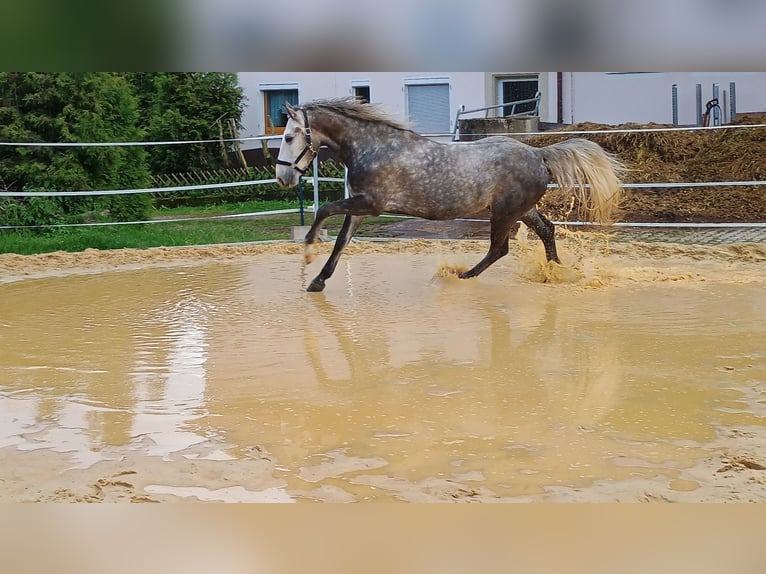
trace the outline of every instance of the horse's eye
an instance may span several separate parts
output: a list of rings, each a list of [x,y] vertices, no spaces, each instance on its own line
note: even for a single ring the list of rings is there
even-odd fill
[[[289,144],[293,141],[294,137],[295,136],[291,135],[288,134],[284,136],[284,139],[285,143]]]

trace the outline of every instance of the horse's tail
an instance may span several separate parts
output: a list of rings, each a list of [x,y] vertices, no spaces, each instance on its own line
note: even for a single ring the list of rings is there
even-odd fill
[[[557,184],[566,190],[575,192],[581,205],[586,211],[589,218],[601,223],[613,223],[618,215],[622,195],[620,178],[626,171],[625,166],[613,155],[594,142],[581,138],[573,138],[541,148],[545,164]]]

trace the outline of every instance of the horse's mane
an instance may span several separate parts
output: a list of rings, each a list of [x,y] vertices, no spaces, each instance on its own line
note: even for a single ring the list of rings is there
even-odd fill
[[[333,112],[341,115],[364,121],[383,124],[397,129],[410,130],[411,126],[407,123],[399,121],[395,119],[381,110],[375,104],[363,103],[354,97],[347,97],[345,98],[336,98],[316,100],[303,104],[299,107],[306,110],[321,110]]]

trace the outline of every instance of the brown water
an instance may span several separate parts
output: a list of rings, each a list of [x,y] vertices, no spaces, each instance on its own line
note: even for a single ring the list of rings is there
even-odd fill
[[[581,263],[561,284],[530,281],[538,264],[521,256],[498,263],[476,280],[462,281],[442,271],[475,262],[477,254],[360,254],[345,257],[322,295],[302,291],[319,266],[303,268],[297,255],[263,255],[226,261],[181,262],[161,267],[45,277],[0,285],[0,449],[3,500],[107,499],[106,491],[122,489],[125,499],[280,500],[362,501],[367,500],[566,500],[590,489],[621,485],[638,498],[650,488],[680,494],[710,487],[700,475],[685,472],[731,446],[722,437],[754,437],[766,427],[766,311],[762,265],[603,256]]]

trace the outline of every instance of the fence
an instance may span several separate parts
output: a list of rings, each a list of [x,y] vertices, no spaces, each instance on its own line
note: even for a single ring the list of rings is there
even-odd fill
[[[233,172],[210,172],[201,174],[170,174],[156,177],[153,188],[88,191],[46,191],[40,192],[0,191],[0,197],[53,197],[92,196],[148,193],[160,198],[209,190],[265,186],[276,184],[276,179],[264,176],[272,174],[263,172],[259,173],[253,168]],[[320,203],[320,183],[327,182],[337,185],[342,184],[344,197],[348,196],[347,174],[344,168],[342,178],[339,167],[336,176],[320,176],[319,159],[315,157],[311,174],[302,178],[302,182],[311,182],[313,193],[313,202],[304,208],[302,204],[300,208],[275,211],[263,211],[190,218],[186,220],[223,219],[253,217],[280,213],[315,212]],[[555,132],[559,136],[616,133],[635,133],[762,128],[766,128],[766,124],[728,124],[723,126],[590,130]],[[678,182],[624,183],[623,189],[645,189],[754,186],[765,186],[766,180],[742,181]],[[0,146],[24,147],[29,146],[76,147],[153,145],[179,145],[195,143],[205,143],[209,140],[196,141],[75,143],[22,143],[0,142]],[[682,223],[645,222],[641,223],[621,223],[620,226],[654,227],[742,227],[765,227],[766,223]],[[144,224],[181,221],[185,219],[156,219],[147,221],[133,221],[16,226],[2,225],[0,229],[19,229],[49,227],[54,228],[65,227]],[[243,180],[208,183],[188,183],[195,178],[225,176]],[[279,139],[279,135],[255,138],[246,138],[237,141],[269,139]],[[587,225],[591,222],[555,222],[570,225]],[[500,135],[540,135],[540,131],[535,133],[497,134]],[[246,179],[258,175],[261,179]],[[550,184],[548,188],[555,188],[556,184]]]
[[[273,181],[273,167],[251,167],[241,168],[195,171],[157,175],[153,177],[153,184],[159,188],[174,190],[176,186],[197,186],[212,184],[242,182],[242,185],[237,185],[227,188],[218,188],[214,194],[211,189],[201,189],[180,195],[171,191],[163,191],[152,194],[156,207],[164,207],[191,206],[238,202],[262,199],[282,199],[294,197],[295,191],[285,190],[274,183],[253,186],[252,181]],[[345,171],[342,165],[338,165],[333,159],[314,164],[308,175],[313,178],[314,169],[319,173],[319,192],[336,193],[342,188],[337,182],[343,183]]]

